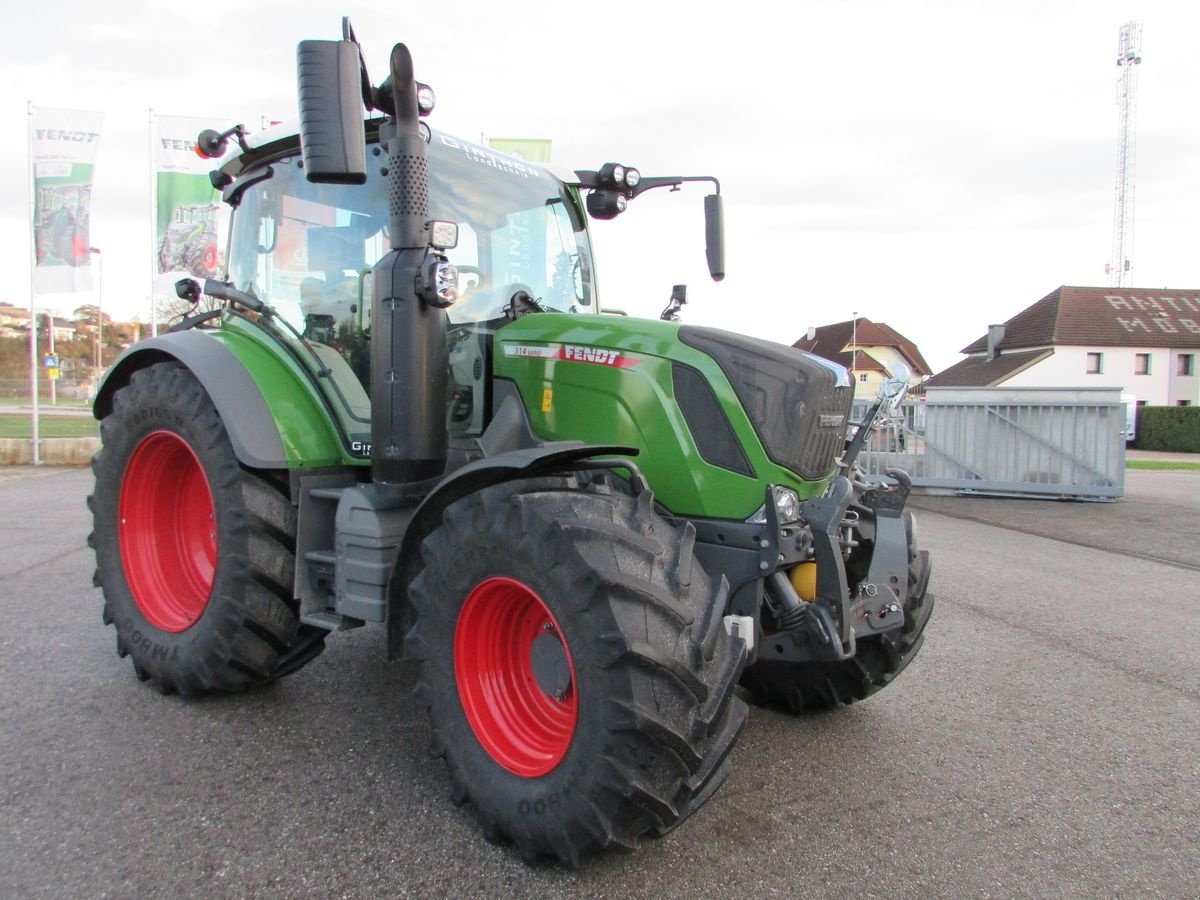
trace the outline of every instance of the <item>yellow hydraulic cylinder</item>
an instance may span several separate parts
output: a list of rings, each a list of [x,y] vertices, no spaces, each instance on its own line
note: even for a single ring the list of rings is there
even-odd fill
[[[797,565],[790,570],[790,580],[799,597],[806,602],[811,602],[816,599],[817,579],[817,563],[809,561]]]

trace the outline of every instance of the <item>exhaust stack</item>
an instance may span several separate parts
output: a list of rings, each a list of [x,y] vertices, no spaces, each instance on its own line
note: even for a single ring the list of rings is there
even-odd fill
[[[379,92],[390,89],[394,116],[381,130],[381,142],[386,142],[388,163],[390,252],[374,266],[373,277],[371,363],[372,439],[372,477],[377,484],[400,487],[441,476],[446,464],[448,437],[445,425],[448,354],[446,343],[447,318],[445,311],[421,300],[416,287],[429,243],[427,147],[420,130],[416,86],[411,55],[405,44],[396,44],[390,58],[390,76]]]

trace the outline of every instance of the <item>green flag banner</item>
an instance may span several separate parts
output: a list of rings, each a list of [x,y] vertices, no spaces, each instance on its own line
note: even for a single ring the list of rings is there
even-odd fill
[[[222,269],[221,239],[226,223],[219,195],[210,182],[209,172],[219,166],[220,161],[201,157],[195,152],[196,138],[202,129],[222,126],[220,122],[205,118],[155,115],[153,141],[155,152],[155,296],[163,298],[175,298],[174,283],[183,274],[205,279],[217,277]]]

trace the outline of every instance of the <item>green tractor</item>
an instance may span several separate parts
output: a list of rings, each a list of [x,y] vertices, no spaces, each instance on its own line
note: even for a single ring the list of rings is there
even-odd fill
[[[331,633],[372,623],[385,624],[389,657],[416,660],[418,696],[430,715],[434,753],[446,759],[455,802],[470,801],[488,834],[509,838],[526,858],[548,855],[572,864],[600,849],[633,847],[680,824],[722,785],[751,699],[797,712],[854,702],[887,685],[917,653],[930,611],[928,553],[918,549],[904,472],[868,480],[853,463],[867,428],[845,441],[854,386],[842,367],[782,345],[678,322],[679,291],[659,322],[603,313],[586,219],[615,217],[643,191],[711,178],[646,177],[626,166],[559,173],[432,130],[422,119],[434,101],[402,44],[393,49],[388,80],[373,87],[348,22],[341,41],[303,41],[298,48],[300,129],[200,134],[199,146],[216,157],[233,138],[239,146],[212,176],[233,210],[226,281],[180,281],[180,296],[221,301],[128,350],[109,371],[94,404],[102,436],[90,506],[103,616],[140,679],[188,697],[267,684],[314,659]],[[723,278],[720,187],[705,199],[710,273]]]

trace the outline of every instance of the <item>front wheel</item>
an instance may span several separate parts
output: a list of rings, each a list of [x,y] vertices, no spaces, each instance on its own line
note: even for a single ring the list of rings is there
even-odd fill
[[[456,801],[471,801],[488,833],[509,837],[526,857],[549,854],[573,865],[589,852],[609,847],[633,848],[642,836],[661,834],[679,824],[714,792],[728,774],[727,756],[744,723],[747,708],[733,693],[745,654],[743,642],[729,637],[722,626],[727,590],[723,579],[710,579],[693,557],[691,526],[676,528],[654,513],[649,492],[636,499],[600,483],[582,487],[570,478],[496,485],[455,502],[422,546],[423,568],[410,587],[416,622],[409,636],[409,653],[420,661],[419,693],[431,716],[435,752],[448,762]]]
[[[223,424],[210,398],[194,375],[178,362],[161,362],[133,373],[129,383],[114,394],[112,411],[101,423],[102,450],[94,457],[95,490],[89,501],[95,528],[88,541],[96,553],[95,585],[104,589],[103,620],[116,628],[118,654],[130,657],[139,679],[153,679],[161,691],[191,694],[237,690],[266,682],[297,667],[319,652],[323,631],[300,628],[293,593],[296,518],[285,483],[269,474],[248,472],[239,465]]]
[[[832,709],[864,699],[890,684],[916,656],[924,642],[924,632],[934,605],[934,597],[927,594],[931,570],[930,552],[918,548],[914,518],[905,511],[904,520],[909,555],[904,624],[893,632],[859,639],[855,656],[844,661],[780,662],[764,659],[746,668],[741,682],[756,703],[781,708],[793,713]]]

